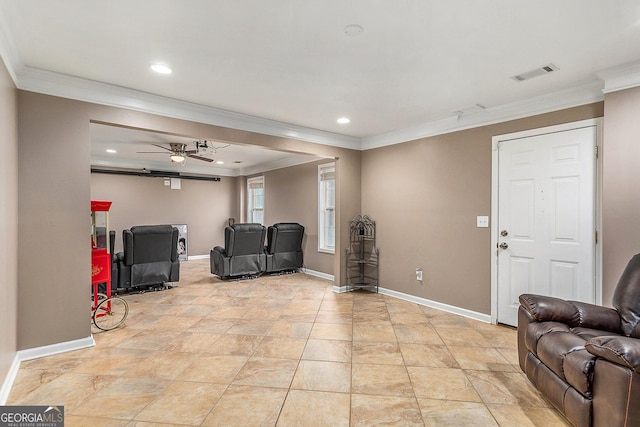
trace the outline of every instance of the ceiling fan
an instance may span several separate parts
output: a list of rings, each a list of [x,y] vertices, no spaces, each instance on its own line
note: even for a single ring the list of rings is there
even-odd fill
[[[230,146],[232,144],[228,144],[219,146],[214,146],[212,142],[207,140],[197,140],[199,141],[194,141],[194,145],[195,144],[198,151],[201,152],[213,154],[217,154],[218,150],[226,148]]]
[[[170,156],[171,162],[178,163],[184,163],[187,157],[207,162],[213,162],[213,159],[197,155],[200,151],[198,146],[196,143],[196,149],[192,150],[186,150],[187,145],[183,143],[169,143],[170,148],[165,147],[157,144],[152,144],[152,145],[170,152]],[[136,153],[153,154],[168,154],[165,152],[156,152],[138,152]]]

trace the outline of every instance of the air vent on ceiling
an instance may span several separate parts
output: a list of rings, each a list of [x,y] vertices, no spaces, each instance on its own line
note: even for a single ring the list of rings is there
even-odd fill
[[[451,112],[456,115],[460,116],[478,113],[484,111],[485,111],[486,107],[480,104],[474,104],[469,106],[468,106],[457,109],[453,111]]]
[[[510,77],[516,81],[520,82],[544,75],[560,69],[552,63],[546,65],[536,69],[523,73]]]

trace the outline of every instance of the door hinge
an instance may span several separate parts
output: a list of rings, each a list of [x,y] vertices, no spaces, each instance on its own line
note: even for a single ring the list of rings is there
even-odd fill
[[[598,159],[599,157],[599,148],[597,145],[593,148],[595,148],[595,158]]]
[[[598,244],[598,232],[596,229],[595,234],[595,244]]]

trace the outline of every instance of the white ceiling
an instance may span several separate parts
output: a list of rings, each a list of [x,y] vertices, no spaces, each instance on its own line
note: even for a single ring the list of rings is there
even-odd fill
[[[502,0],[307,0],[253,0],[233,1],[211,0],[90,0],[0,0],[0,51],[19,88],[74,97],[178,116],[187,110],[204,121],[359,149],[402,140],[402,131],[409,135],[433,132],[466,122],[472,123],[540,111],[521,107],[531,100],[538,104],[552,99],[549,110],[601,100],[603,83],[598,73],[640,60],[640,2],[636,0],[548,0],[526,1]],[[560,70],[525,82],[517,82],[509,77],[552,63]],[[171,75],[158,75],[149,70],[149,64],[159,60],[174,69]],[[358,37],[346,36],[344,27],[356,23],[365,29]],[[478,104],[487,109],[461,116],[454,112]],[[352,119],[349,125],[338,125],[335,120],[343,115]]]

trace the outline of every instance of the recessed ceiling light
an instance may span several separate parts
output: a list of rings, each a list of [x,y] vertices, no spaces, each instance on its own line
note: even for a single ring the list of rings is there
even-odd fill
[[[346,117],[342,117],[338,119],[337,118],[337,123],[342,124],[346,124],[350,123],[350,119]]]
[[[217,161],[216,164],[220,165],[224,164],[224,161]]]
[[[161,74],[171,74],[172,72],[171,68],[164,64],[159,63],[155,63],[150,65],[150,68],[154,71]]]
[[[117,151],[113,149],[106,149],[107,154],[108,153],[113,153],[111,154],[116,153],[117,153]]]

